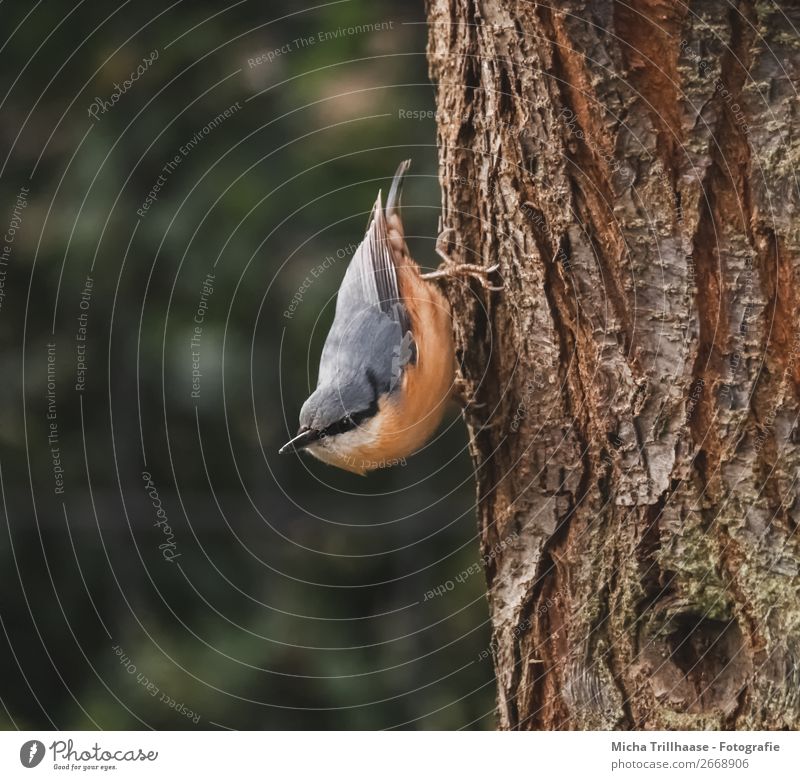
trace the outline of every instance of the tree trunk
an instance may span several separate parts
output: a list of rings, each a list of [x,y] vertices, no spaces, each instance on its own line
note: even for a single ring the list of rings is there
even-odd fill
[[[505,729],[776,729],[800,727],[800,610],[799,591],[800,357],[800,224],[797,219],[800,103],[795,91],[800,75],[800,14],[796,6],[704,0],[689,5],[656,0],[565,2],[543,5],[521,0],[429,0],[429,64],[438,95],[438,135],[445,225],[454,228],[459,260],[499,265],[504,292],[453,284],[451,296],[462,375],[478,403],[467,414],[478,485],[481,546],[487,565],[500,724]]]

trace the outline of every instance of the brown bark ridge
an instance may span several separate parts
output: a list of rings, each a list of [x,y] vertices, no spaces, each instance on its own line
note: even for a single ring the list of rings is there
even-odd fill
[[[508,729],[780,729],[800,726],[799,474],[800,470],[800,223],[798,217],[800,14],[796,5],[699,0],[688,5],[657,0],[538,3],[520,0],[428,0],[430,73],[437,92],[444,225],[454,228],[461,260],[500,265],[503,293],[453,283],[451,293],[461,374],[477,403],[466,413],[478,485],[480,540],[486,559],[501,728]]]

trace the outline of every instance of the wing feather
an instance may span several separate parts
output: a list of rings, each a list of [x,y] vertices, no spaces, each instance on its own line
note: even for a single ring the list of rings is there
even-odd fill
[[[360,399],[352,399],[352,406],[365,403],[362,396],[392,391],[397,386],[405,365],[416,362],[416,346],[412,332],[410,315],[403,301],[398,282],[398,267],[403,258],[397,256],[389,237],[386,215],[379,192],[371,212],[365,237],[354,254],[338,292],[335,317],[324,347],[320,365],[319,383],[358,389]],[[390,218],[399,219],[398,208],[402,177],[409,166],[407,161],[400,165],[392,185],[387,209],[391,208]]]
[[[341,285],[337,305],[337,316],[346,316],[348,311],[356,311],[365,305],[377,307],[387,316],[400,324],[403,336],[411,330],[410,318],[399,289],[397,271],[397,262],[388,234],[380,191],[371,213],[366,235],[356,251]]]

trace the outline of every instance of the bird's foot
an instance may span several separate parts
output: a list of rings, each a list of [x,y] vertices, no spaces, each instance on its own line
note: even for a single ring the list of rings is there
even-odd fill
[[[486,403],[477,402],[471,394],[469,386],[466,380],[461,377],[456,377],[451,388],[451,396],[455,402],[459,404],[464,411],[472,411],[486,407]]]
[[[433,280],[445,278],[475,278],[483,288],[489,291],[503,291],[503,286],[492,285],[487,277],[499,270],[499,263],[487,267],[475,264],[461,263],[453,260],[450,253],[455,232],[451,227],[441,231],[437,239],[436,252],[441,258],[444,263],[435,271],[420,275],[423,280]]]

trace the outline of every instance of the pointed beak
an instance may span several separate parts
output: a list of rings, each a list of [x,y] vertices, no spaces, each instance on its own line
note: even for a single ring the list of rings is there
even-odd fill
[[[320,439],[320,433],[312,429],[306,428],[300,430],[297,435],[279,449],[281,455],[302,450],[312,443]]]

